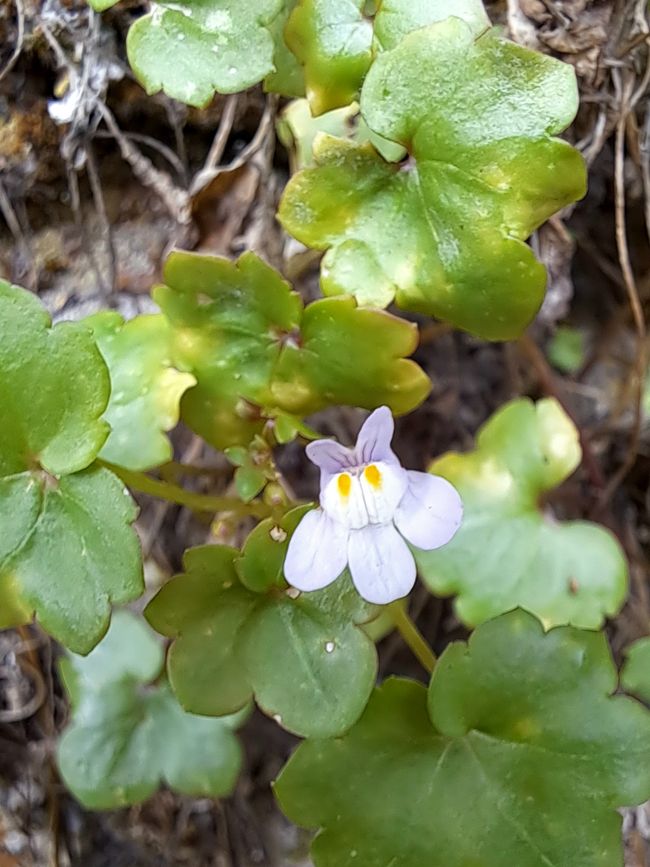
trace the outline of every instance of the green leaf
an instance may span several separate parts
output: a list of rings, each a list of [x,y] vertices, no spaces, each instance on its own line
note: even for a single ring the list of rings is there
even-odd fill
[[[184,794],[216,797],[227,794],[232,790],[241,766],[241,750],[232,729],[242,721],[240,717],[215,720],[189,715],[182,710],[166,686],[144,687],[160,673],[163,657],[161,646],[144,624],[129,612],[117,612],[104,642],[85,658],[73,656],[62,661],[63,678],[73,700],[73,718],[59,743],[58,764],[65,783],[85,807],[92,809],[105,809],[137,803],[149,797],[163,783]]]
[[[584,363],[586,352],[584,333],[575,328],[564,326],[560,326],[549,343],[548,350],[549,361],[559,370],[565,373],[576,373]]]
[[[139,316],[126,323],[118,312],[104,311],[88,318],[86,322],[93,330],[99,348],[110,371],[112,390],[104,419],[110,424],[111,432],[100,453],[100,457],[111,463],[138,471],[150,469],[170,461],[173,455],[171,443],[165,433],[175,427],[179,419],[179,403],[184,392],[197,382],[191,374],[178,372],[171,364],[171,332],[165,318],[160,315]]]
[[[88,652],[107,630],[112,602],[126,602],[140,595],[143,588],[139,543],[130,525],[138,514],[135,505],[117,478],[107,470],[89,466],[104,443],[109,428],[102,419],[109,395],[109,375],[89,328],[68,322],[51,328],[49,317],[35,296],[19,288],[0,281],[0,404],[4,410],[0,434],[0,628],[28,622],[35,612],[45,630],[78,652]]]
[[[471,27],[455,17],[408,34],[394,50],[380,54],[366,77],[361,96],[361,113],[372,131],[407,148],[410,158],[398,166],[386,162],[370,147],[321,136],[315,146],[316,167],[300,172],[289,182],[278,213],[285,228],[303,243],[326,251],[320,280],[325,294],[362,292],[363,303],[385,304],[392,297],[405,309],[432,314],[487,339],[506,339],[518,336],[539,308],[546,284],[545,271],[523,240],[552,213],[585,194],[585,171],[581,155],[566,143],[550,137],[570,124],[577,107],[577,90],[572,67],[503,40],[491,31],[476,40]]]
[[[301,301],[279,274],[251,253],[246,253],[235,263],[225,259],[175,251],[167,259],[164,270],[165,286],[156,287],[154,297],[169,320],[174,334],[174,356],[177,363],[194,374],[199,384],[185,395],[181,405],[183,418],[189,426],[218,449],[234,444],[247,444],[262,427],[260,413],[246,401],[262,405],[272,404],[269,383],[283,344],[299,326]]]
[[[273,59],[275,70],[267,76],[264,82],[264,87],[267,92],[277,93],[286,97],[304,97],[305,89],[304,76],[299,62],[286,43],[284,36],[284,31],[288,18],[297,4],[297,0],[283,0],[281,9],[269,25],[269,30],[273,38],[275,47]]]
[[[299,435],[309,441],[321,438],[323,437],[319,432],[307,425],[295,416],[285,413],[278,413],[275,418],[274,429],[274,435],[278,444],[285,444],[291,441]]]
[[[639,696],[646,702],[650,702],[650,638],[645,637],[634,642],[625,652],[626,660],[621,673],[621,683],[624,689]]]
[[[417,327],[381,311],[358,309],[353,298],[322,299],[311,304],[303,311],[300,299],[278,273],[249,252],[236,261],[176,251],[168,258],[164,273],[166,284],[155,289],[155,297],[173,328],[173,361],[196,377],[197,386],[186,393],[181,404],[182,417],[189,426],[217,448],[249,443],[263,428],[265,418],[286,412],[300,417],[337,402],[370,408],[386,404],[398,413],[409,411],[422,401],[430,389],[429,379],[414,362],[403,358],[417,347]]]
[[[257,593],[263,593],[274,587],[285,588],[283,568],[290,536],[311,506],[300,506],[291,510],[278,522],[271,518],[261,521],[249,534],[242,548],[241,556],[234,562],[241,583],[250,590]]]
[[[102,12],[114,6],[120,0],[88,0],[89,5],[97,12]]]
[[[389,864],[399,867],[505,867],[611,867],[623,864],[617,807],[643,802],[650,794],[650,716],[635,700],[613,695],[618,679],[603,635],[564,627],[545,634],[534,617],[518,610],[478,628],[468,643],[452,643],[438,662],[429,691],[408,680],[391,679],[375,692],[360,722],[341,739],[307,741],[299,747],[276,783],[276,793],[285,812],[296,824],[322,828],[311,849],[316,867],[384,867]]]
[[[242,4],[237,0],[164,0],[150,13],[139,18],[130,28],[127,39],[128,61],[149,95],[163,90],[167,95],[193,106],[202,107],[208,104],[215,93],[233,93],[244,90],[257,83],[274,70],[275,45],[270,29],[282,8],[282,0],[260,0],[254,4]]]
[[[144,684],[154,681],[160,675],[164,662],[164,652],[160,641],[143,622],[127,611],[117,610],[113,616],[111,626],[101,642],[85,657],[72,654],[61,657],[59,664],[60,674],[74,710],[82,703],[88,690],[102,692],[116,682],[127,680]]]
[[[434,552],[414,551],[423,580],[437,594],[457,593],[456,612],[465,623],[473,625],[519,605],[536,614],[548,626],[566,623],[596,629],[607,615],[616,614],[624,600],[627,586],[627,565],[619,544],[608,530],[586,521],[557,522],[550,508],[539,505],[543,496],[567,478],[580,463],[581,452],[575,427],[556,401],[547,399],[534,404],[529,399],[518,399],[499,410],[479,432],[476,449],[466,454],[448,453],[436,461],[429,470],[450,480],[462,496],[465,512],[461,528],[449,544]]]
[[[244,707],[251,698],[250,685],[236,648],[239,631],[258,599],[239,584],[234,564],[239,551],[223,546],[203,546],[186,551],[183,560],[185,573],[174,578],[163,587],[144,610],[147,620],[159,633],[174,639],[169,651],[167,663],[170,683],[182,706],[196,713],[217,716],[231,713]]]
[[[265,525],[246,546],[241,560],[234,549],[210,545],[185,552],[185,572],[163,587],[144,612],[154,629],[174,639],[168,657],[168,676],[179,701],[189,711],[217,716],[238,710],[254,695],[261,708],[285,728],[303,736],[341,734],[359,718],[375,681],[377,664],[375,647],[360,627],[377,613],[374,608],[362,602],[350,582],[338,581],[335,588],[296,596],[294,590],[282,591],[275,567],[278,558],[272,553],[269,564],[259,559],[260,575],[255,575],[255,562],[265,547],[260,536],[267,530]],[[286,540],[280,533],[268,538],[283,554]],[[239,581],[238,572],[244,576],[248,586],[269,591],[263,594],[250,591]],[[285,528],[295,522],[296,514],[285,517]]]
[[[57,483],[35,481],[34,474],[25,473],[10,480],[0,480],[0,515],[7,516],[2,525],[10,540],[20,538],[20,544],[14,548],[3,544],[0,553],[0,598],[4,598],[7,588],[14,588],[29,615],[19,622],[25,622],[35,612],[43,628],[71,649],[83,653],[90,651],[104,634],[109,622],[112,603],[124,603],[140,596],[143,588],[139,541],[129,525],[135,520],[138,510],[122,484],[108,469],[92,468],[63,478]],[[15,625],[10,616],[7,622],[3,610],[0,614],[0,627]]]
[[[278,138],[291,153],[291,173],[314,164],[313,147],[319,133],[326,133],[336,137],[352,139],[360,143],[370,141],[386,160],[399,161],[406,153],[405,148],[374,134],[360,116],[358,103],[354,102],[348,106],[313,117],[307,99],[299,99],[291,102],[286,106],[277,125]],[[362,300],[361,292],[357,292],[357,297]]]
[[[358,307],[352,296],[318,300],[306,307],[301,321],[300,342],[286,342],[275,369],[272,390],[276,403],[286,411],[305,416],[336,403],[373,409],[385,404],[397,415],[409,412],[421,403],[430,391],[431,383],[416,363],[404,357],[415,351],[418,340],[417,326],[382,311]]]
[[[395,48],[401,40],[411,32],[431,24],[443,21],[452,15],[466,23],[476,37],[490,27],[490,22],[481,0],[455,0],[450,4],[449,0],[383,0],[374,21],[375,50],[389,50]]]
[[[102,419],[110,391],[109,375],[89,329],[79,324],[65,323],[50,328],[50,318],[37,297],[18,287],[0,280],[0,404],[4,410],[0,429],[0,477],[10,476],[39,466],[53,475],[72,473],[89,465],[96,456],[108,434],[108,426]]]
[[[373,21],[367,0],[297,0],[285,30],[286,42],[303,66],[308,99],[315,116],[347,105],[355,100],[375,55],[382,50],[393,48],[411,31],[448,18],[450,13],[466,22],[475,36],[489,27],[490,23],[480,0],[455,0],[451,10],[448,0],[382,0]]]
[[[317,135],[322,132],[344,138],[348,137],[355,131],[355,121],[360,110],[357,103],[333,110],[316,117],[312,116],[308,100],[304,99],[297,99],[290,102],[283,110],[277,125],[278,136],[283,145],[292,153],[292,172],[313,165],[313,146]]]
[[[358,625],[370,617],[370,608],[361,609],[361,622],[351,618],[359,597],[349,581],[345,587],[331,585],[324,590],[302,595],[297,599],[268,597],[259,604],[254,614],[241,629],[240,649],[258,705],[286,729],[305,737],[325,737],[339,735],[356,722],[365,707],[377,676],[377,657],[373,642]]]
[[[355,99],[362,81],[372,62],[372,23],[363,14],[365,0],[300,0],[290,17],[285,30],[285,39],[290,49],[303,65],[307,93],[314,115],[319,115],[336,108],[347,105]]]
[[[265,486],[267,481],[266,475],[260,470],[252,466],[242,466],[237,469],[235,473],[235,488],[240,498],[245,502],[249,502],[256,497]]]

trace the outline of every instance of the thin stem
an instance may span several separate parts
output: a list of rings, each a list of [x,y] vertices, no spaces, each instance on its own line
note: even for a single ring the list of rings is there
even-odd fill
[[[433,651],[420,632],[404,606],[398,602],[391,605],[391,612],[395,626],[404,641],[418,660],[429,674],[433,672],[436,662],[436,657]]]
[[[232,497],[206,495],[189,491],[179,486],[153,478],[143,473],[133,471],[104,462],[101,462],[113,472],[132,490],[159,498],[180,505],[185,506],[196,512],[233,512],[239,515],[250,515],[261,518],[268,517],[272,512],[271,507],[261,502],[244,503],[240,499]]]

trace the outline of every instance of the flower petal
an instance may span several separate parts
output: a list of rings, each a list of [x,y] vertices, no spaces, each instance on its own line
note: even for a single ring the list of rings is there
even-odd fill
[[[349,566],[353,582],[360,595],[366,600],[375,604],[387,604],[408,594],[414,585],[416,574],[414,558],[407,545],[392,524],[370,525],[362,529],[351,531],[348,544],[348,554]]]
[[[319,509],[314,509],[304,516],[291,537],[284,565],[284,574],[289,584],[302,591],[311,591],[320,589],[332,583],[343,571],[347,564],[347,553],[348,529],[332,520]]]
[[[306,448],[306,454],[309,460],[321,469],[321,480],[323,483],[325,477],[329,477],[355,465],[355,456],[353,450],[345,447],[333,440],[321,439],[309,443]]]
[[[395,513],[394,522],[401,534],[413,545],[424,550],[432,550],[448,543],[459,529],[462,520],[463,508],[460,496],[452,484],[445,479],[428,473],[413,471],[408,471],[408,488]]]
[[[408,487],[408,474],[398,463],[380,462],[368,464],[360,474],[360,486],[368,517],[367,523],[379,524],[392,523],[395,512]]]
[[[382,406],[371,413],[362,426],[358,435],[355,450],[357,463],[364,464],[381,461],[393,463],[400,463],[390,447],[394,431],[394,421],[390,409],[386,406]]]
[[[356,529],[366,526],[369,522],[369,516],[362,486],[356,473],[343,472],[326,478],[323,470],[321,481],[320,505],[328,517],[350,529]],[[390,516],[391,520],[394,513],[394,508]]]

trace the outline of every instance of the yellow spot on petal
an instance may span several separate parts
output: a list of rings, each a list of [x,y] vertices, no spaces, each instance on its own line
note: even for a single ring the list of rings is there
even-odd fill
[[[341,497],[345,498],[349,497],[350,492],[351,488],[351,476],[347,473],[343,473],[338,476],[337,484],[339,493]]]
[[[366,480],[373,488],[378,489],[381,487],[382,481],[381,473],[374,464],[371,464],[365,468],[364,473]]]

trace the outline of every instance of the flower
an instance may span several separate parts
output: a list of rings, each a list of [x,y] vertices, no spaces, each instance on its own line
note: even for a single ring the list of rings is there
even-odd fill
[[[362,426],[354,450],[344,447],[332,440],[317,440],[307,446],[307,456],[320,470],[320,507],[309,512],[303,517],[290,541],[284,567],[285,576],[290,585],[302,591],[312,591],[330,585],[348,566],[355,586],[361,596],[373,604],[387,604],[408,594],[414,585],[416,574],[415,560],[406,542],[420,549],[432,550],[448,543],[460,526],[463,508],[459,494],[447,480],[428,473],[404,470],[390,447],[395,423],[389,408],[381,407],[373,412]]]

